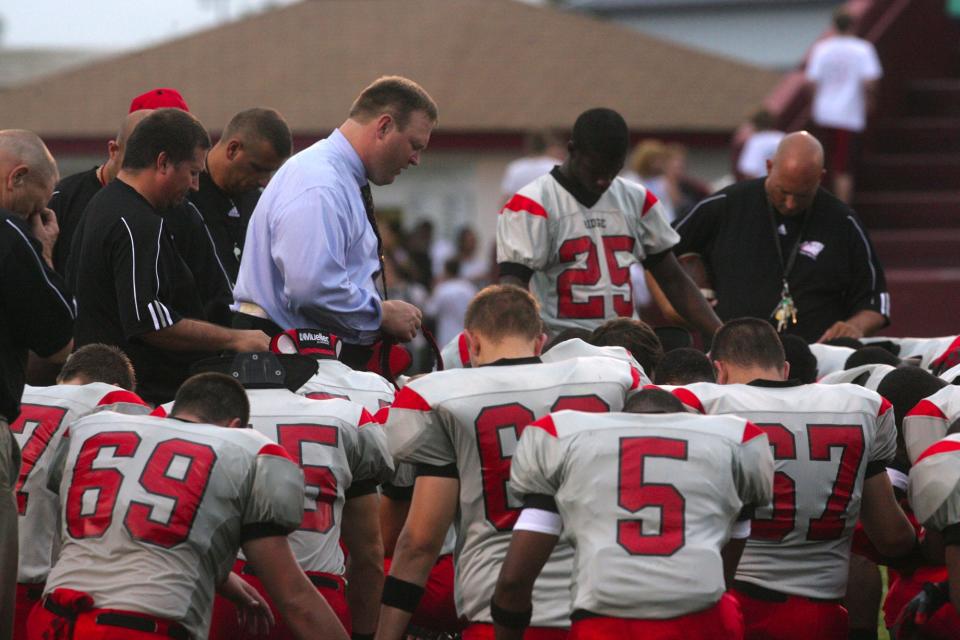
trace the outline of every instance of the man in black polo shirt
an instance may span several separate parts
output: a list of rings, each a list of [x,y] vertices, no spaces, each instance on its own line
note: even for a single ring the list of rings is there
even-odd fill
[[[694,254],[701,256],[710,274],[717,301],[715,310],[723,321],[746,316],[768,319],[784,333],[797,334],[809,342],[824,341],[843,336],[858,338],[873,333],[889,323],[890,301],[882,268],[865,231],[855,212],[819,185],[823,175],[823,149],[818,140],[805,131],[787,135],[768,164],[768,177],[737,183],[702,201],[675,225],[682,238],[674,249],[677,255]]]
[[[248,222],[259,199],[260,190],[265,187],[271,176],[290,155],[292,148],[292,138],[289,128],[280,114],[273,109],[253,108],[237,113],[226,126],[220,138],[207,155],[206,168],[200,175],[199,190],[190,194],[189,200],[201,214],[212,237],[219,260],[228,275],[231,285],[236,282]]]
[[[56,218],[46,206],[58,178],[55,162],[39,137],[30,131],[0,130],[0,640],[11,638],[18,556],[17,545],[17,503],[14,497],[20,466],[20,456],[7,425],[17,417],[24,384],[29,349],[37,356],[54,364],[62,364],[72,349],[72,333],[75,310],[72,300],[58,275],[52,269],[52,252],[57,233]]]
[[[160,109],[150,114],[138,125],[129,138],[121,170],[116,179],[94,196],[84,214],[84,230],[67,271],[77,298],[79,312],[76,329],[77,346],[97,342],[118,345],[128,353],[140,378],[139,392],[143,398],[157,403],[171,400],[178,385],[186,379],[190,363],[214,350],[257,351],[269,349],[269,339],[263,332],[228,329],[206,322],[195,278],[177,250],[161,212],[182,202],[191,188],[196,190],[198,177],[210,141],[201,124],[191,114],[175,109]]]

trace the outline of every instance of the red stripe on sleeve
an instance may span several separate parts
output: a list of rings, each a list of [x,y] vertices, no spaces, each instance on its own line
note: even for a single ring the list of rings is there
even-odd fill
[[[136,394],[130,391],[124,390],[119,390],[107,393],[98,401],[98,406],[105,406],[120,403],[125,403],[150,406]]]
[[[427,401],[408,385],[402,388],[397,394],[393,403],[392,407],[398,409],[408,409],[422,411],[429,411],[431,408]]]
[[[373,421],[381,424],[385,424],[387,420],[389,413],[390,405],[380,408],[373,417]]]
[[[507,210],[518,212],[525,212],[531,215],[547,218],[547,212],[544,207],[535,201],[525,196],[516,193],[504,206],[500,213]]]
[[[149,415],[154,417],[167,418],[167,413],[165,409],[162,405],[159,405],[151,411]]]
[[[878,417],[883,416],[888,410],[892,409],[892,404],[885,398],[881,396],[881,400],[882,400],[880,408],[878,412]]]
[[[458,346],[461,363],[464,367],[469,367],[470,363],[469,352],[467,341],[465,333],[461,332],[458,338]]]
[[[765,435],[761,429],[751,422],[747,420],[743,434],[742,441],[740,442],[745,443],[759,436]]]
[[[643,386],[644,391],[645,390],[657,390],[661,389],[658,385],[654,384],[648,384]]]
[[[286,450],[278,444],[271,443],[265,445],[258,451],[258,455],[268,455],[287,459],[292,461],[292,459]]]
[[[641,379],[640,372],[636,368],[631,365],[630,368],[632,379],[632,383],[630,389],[634,390],[639,388],[641,384]]]
[[[932,402],[926,399],[922,400],[909,411],[906,415],[909,416],[922,416],[933,417],[942,419],[946,419],[945,414]]]
[[[706,413],[700,400],[688,389],[680,387],[672,390],[673,395],[679,399],[684,404],[702,414]]]
[[[363,426],[363,425],[376,422],[375,417],[371,414],[364,408],[362,411],[359,421],[359,426]]]
[[[918,457],[914,464],[915,466],[917,464],[925,458],[942,453],[957,451],[960,451],[960,442],[949,440],[942,440],[929,447]]]
[[[658,203],[658,199],[652,192],[650,189],[647,189],[644,203],[642,208],[641,217],[647,214],[654,205]]]
[[[552,436],[557,437],[557,433],[554,421],[550,415],[547,415],[529,424],[528,427],[535,427],[545,431]]]

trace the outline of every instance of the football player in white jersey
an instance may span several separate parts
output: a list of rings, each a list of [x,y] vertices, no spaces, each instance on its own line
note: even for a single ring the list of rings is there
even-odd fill
[[[903,433],[910,461],[915,462],[924,451],[945,436],[949,427],[960,415],[960,385],[947,385],[932,395],[922,400],[906,414],[903,420]]]
[[[572,411],[555,412],[531,424],[521,436],[511,468],[511,488],[523,498],[524,510],[514,527],[510,547],[502,567],[491,606],[498,640],[521,640],[530,616],[533,583],[562,533],[572,541],[576,552],[572,581],[573,606],[571,638],[620,640],[624,638],[683,638],[687,640],[741,640],[743,624],[733,598],[724,595],[749,531],[749,512],[770,502],[773,489],[773,460],[765,434],[747,420],[730,416],[701,416],[684,413],[682,404],[666,391],[649,388],[630,398],[624,412],[594,416]]]
[[[27,618],[32,607],[39,601],[55,552],[55,541],[57,534],[59,499],[56,493],[46,487],[55,452],[63,435],[74,421],[96,410],[116,410],[134,414],[148,414],[151,408],[133,392],[136,382],[133,367],[126,355],[114,346],[90,343],[69,356],[57,379],[57,385],[48,387],[25,386],[20,415],[9,427],[22,453],[22,462],[15,491],[19,514],[19,568],[14,623],[14,638],[25,638]]]
[[[913,360],[921,367],[937,373],[960,363],[960,336],[947,336],[932,338],[904,338],[881,336],[860,339],[866,346],[875,343],[890,342],[898,347],[897,356],[904,360]]]
[[[269,616],[264,604],[229,570],[241,546],[296,638],[348,638],[329,606],[298,567],[286,536],[299,525],[303,511],[303,474],[283,449],[253,430],[236,428],[247,422],[249,406],[241,385],[225,375],[207,373],[190,378],[178,391],[170,419],[101,412],[75,422],[56,453],[63,463],[61,481],[54,473],[51,482],[60,484],[63,548],[48,577],[43,602],[34,607],[28,622],[28,639],[141,640],[161,638],[196,639],[206,637],[215,587],[246,603],[245,611]]]
[[[517,440],[529,423],[551,411],[567,408],[600,413],[621,408],[627,395],[640,386],[640,372],[624,362],[609,358],[578,358],[551,364],[540,363],[538,356],[544,340],[540,330],[537,303],[529,293],[517,287],[499,285],[486,288],[476,296],[467,310],[465,325],[473,368],[431,373],[404,386],[384,416],[389,447],[397,460],[417,464],[417,476],[409,516],[398,540],[390,572],[385,584],[377,639],[399,640],[421,595],[423,585],[451,523],[457,515],[456,592],[458,611],[469,623],[462,636],[466,640],[492,638],[493,631],[489,607],[499,565],[509,543],[509,532],[519,514],[519,503],[507,487],[510,461]],[[534,591],[534,612],[530,638],[566,638],[570,610],[569,581],[573,553],[568,544],[558,545]]]
[[[859,515],[865,531],[881,554],[891,557],[904,556],[918,544],[914,530],[898,505],[885,469],[896,452],[896,429],[890,404],[876,393],[854,385],[803,385],[787,379],[789,370],[779,338],[770,324],[763,320],[747,318],[727,322],[715,335],[711,351],[720,385],[700,383],[673,390],[682,401],[704,414],[733,414],[749,419],[768,434],[776,465],[773,505],[758,511],[732,588],[743,610],[747,640],[846,639],[848,615],[839,602],[845,593],[851,536]]]
[[[608,319],[635,316],[630,280],[630,266],[638,261],[651,274],[678,312],[697,328],[711,334],[721,323],[671,251],[680,238],[670,226],[657,198],[643,186],[619,177],[629,146],[629,131],[623,118],[613,110],[598,107],[582,113],[575,122],[565,162],[523,188],[508,201],[499,214],[497,232],[497,257],[501,282],[530,288],[541,303],[541,316],[551,336],[573,326],[593,330]]]
[[[393,476],[393,462],[387,451],[382,426],[373,422],[372,416],[362,405],[342,399],[312,400],[291,391],[302,387],[304,380],[316,375],[317,362],[311,357],[294,354],[252,353],[208,359],[195,365],[195,370],[227,373],[246,388],[250,404],[249,425],[256,431],[282,446],[304,472],[304,516],[298,528],[287,537],[298,563],[349,631],[362,635],[374,633],[383,579],[383,548],[380,536],[377,485]],[[231,611],[218,605],[210,638],[236,639],[239,633]],[[252,567],[241,558],[233,569],[262,594],[266,594]],[[270,638],[280,640],[291,637],[282,620],[271,633]],[[350,554],[349,570],[345,567],[341,539]]]

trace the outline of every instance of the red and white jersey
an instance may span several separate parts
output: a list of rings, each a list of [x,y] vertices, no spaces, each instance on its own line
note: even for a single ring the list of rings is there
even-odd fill
[[[822,377],[817,381],[822,384],[843,384],[848,383],[858,385],[876,392],[882,379],[896,368],[890,365],[877,363],[863,365],[835,372]]]
[[[640,372],[642,385],[652,384],[643,368],[627,349],[617,346],[595,346],[575,337],[560,343],[541,355],[541,360],[546,363],[559,362],[580,357],[610,357],[628,363]]]
[[[746,420],[731,416],[703,416],[684,413],[649,415],[622,413],[593,415],[563,410],[536,421],[522,433],[511,467],[510,486],[518,496],[537,494],[553,496],[567,536],[576,550],[572,583],[573,609],[620,618],[660,619],[671,618],[707,609],[718,602],[726,589],[720,552],[730,537],[732,528],[744,508],[766,506],[772,498],[774,465],[766,435]]]
[[[63,548],[46,581],[45,594],[57,589],[72,589],[90,594],[96,607],[142,613],[182,623],[194,638],[206,637],[216,585],[228,576],[242,540],[265,535],[285,535],[300,525],[303,509],[303,474],[283,449],[252,429],[231,429],[146,416],[133,417],[104,411],[74,422],[58,453],[65,461],[60,488]]]
[[[464,368],[471,368],[467,340],[465,335],[462,331],[452,340],[441,348],[441,358],[444,370]]]
[[[927,527],[940,531],[950,526],[960,524],[960,434],[952,434],[937,442],[920,454],[910,471],[908,494],[911,507],[918,520]]]
[[[946,436],[949,428],[960,416],[960,386],[949,385],[922,400],[905,415],[902,422],[903,435],[909,459],[913,462],[929,447]]]
[[[286,389],[253,389],[246,391],[250,402],[250,421],[253,429],[282,446],[304,472],[303,517],[297,530],[289,535],[289,541],[298,563],[304,571],[322,572],[340,575],[344,573],[344,557],[339,543],[343,508],[346,500],[353,495],[363,495],[372,491],[383,481],[389,481],[393,474],[392,459],[386,449],[386,441],[382,426],[372,421],[372,416],[359,404],[339,399],[316,401],[293,393]]]
[[[440,467],[454,465],[461,484],[456,556],[456,599],[458,612],[472,622],[491,622],[489,604],[521,504],[507,486],[515,444],[528,424],[552,411],[571,408],[598,413],[621,410],[629,392],[639,387],[639,372],[625,363],[608,358],[582,358],[551,364],[523,364],[531,359],[501,361],[504,365],[436,372],[414,380],[398,392],[394,405],[386,412],[385,427],[390,451],[398,461]],[[570,591],[573,552],[568,544],[560,543],[534,586],[532,626],[569,627]]]
[[[855,350],[851,348],[823,344],[817,343],[809,345],[810,350],[816,359],[818,367],[818,378],[822,378],[827,375],[843,370],[847,359]]]
[[[947,357],[954,349],[960,348],[960,336],[947,336],[932,338],[899,338],[884,336],[876,336],[867,338],[861,338],[861,342],[868,345],[877,342],[892,342],[900,347],[898,357],[902,359],[916,359],[921,367],[929,370],[943,358]]]
[[[48,488],[48,482],[57,449],[64,434],[72,423],[94,411],[113,410],[131,414],[147,414],[151,409],[135,393],[104,383],[92,383],[84,385],[60,385],[45,387],[26,386],[22,397],[20,415],[9,427],[22,453],[22,462],[15,491],[19,515],[19,560],[18,583],[39,583],[45,580],[55,555],[58,530],[59,497],[55,491]]]
[[[884,471],[896,452],[896,428],[891,404],[874,392],[852,384],[823,385],[767,382],[751,385],[721,385],[700,382],[673,391],[685,404],[707,414],[735,414],[753,422],[768,435],[776,466],[773,506],[758,510],[752,524],[752,531],[739,565],[737,579],[789,594],[819,598],[841,598],[845,593],[852,533],[859,516],[864,477]]]
[[[336,359],[318,359],[318,372],[296,392],[300,395],[317,400],[337,398],[351,401],[360,404],[372,414],[393,401],[395,389],[386,379],[373,372],[357,371]]]
[[[592,330],[611,318],[635,316],[630,280],[630,266],[648,257],[668,250],[678,243],[680,237],[671,227],[657,198],[642,185],[618,177],[593,206],[585,206],[549,173],[527,185],[511,198],[500,212],[497,229],[497,261],[519,264],[533,271],[530,288],[541,304],[541,314],[548,332],[553,335],[567,328],[577,327]]]

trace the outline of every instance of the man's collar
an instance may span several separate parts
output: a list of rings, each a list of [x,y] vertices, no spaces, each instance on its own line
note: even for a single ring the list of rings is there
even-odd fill
[[[796,379],[781,380],[756,379],[748,383],[748,386],[751,386],[765,388],[790,388],[804,385],[801,381]]]
[[[588,208],[593,207],[599,200],[603,194],[597,195],[584,188],[578,183],[563,174],[560,166],[555,166],[549,174],[582,205]]]
[[[338,151],[346,162],[349,168],[351,173],[357,181],[358,186],[362,187],[368,183],[365,167],[358,153],[339,129],[335,129],[327,139],[332,146]]]
[[[479,366],[506,366],[542,363],[540,357],[536,356],[527,356],[529,357],[508,358],[504,358]]]

